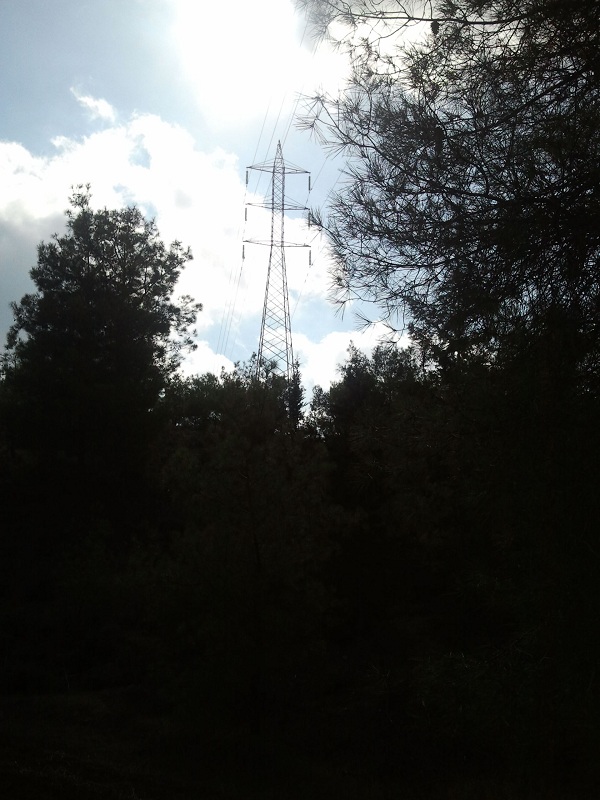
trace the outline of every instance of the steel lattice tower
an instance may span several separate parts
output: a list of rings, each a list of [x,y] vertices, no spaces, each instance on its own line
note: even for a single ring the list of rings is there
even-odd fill
[[[286,243],[284,237],[284,211],[289,210],[307,210],[305,206],[286,201],[285,190],[286,174],[299,174],[308,172],[284,161],[280,142],[278,142],[275,158],[272,162],[253,165],[247,168],[272,173],[270,201],[254,204],[271,209],[271,235],[269,241],[245,240],[252,243],[269,245],[270,249],[258,353],[257,368],[258,376],[263,365],[274,364],[274,371],[291,381],[293,374],[293,354],[285,253],[285,248],[292,246],[306,246]]]

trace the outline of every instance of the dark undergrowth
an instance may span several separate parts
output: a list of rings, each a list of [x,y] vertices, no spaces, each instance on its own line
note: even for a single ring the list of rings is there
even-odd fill
[[[1,700],[0,777],[4,796],[13,800],[96,800],[187,800],[232,798],[300,800],[337,797],[353,800],[491,800],[593,800],[594,792],[580,789],[576,791],[538,783],[532,787],[488,770],[487,775],[473,776],[468,764],[458,764],[452,775],[438,776],[434,752],[428,767],[426,752],[421,754],[423,774],[418,778],[394,764],[389,752],[375,752],[367,731],[348,730],[344,725],[355,723],[346,710],[332,707],[300,712],[293,721],[281,714],[209,730],[186,730],[178,716],[167,709],[151,711],[152,698],[140,689],[131,688],[96,692],[66,692],[34,697],[6,697]]]

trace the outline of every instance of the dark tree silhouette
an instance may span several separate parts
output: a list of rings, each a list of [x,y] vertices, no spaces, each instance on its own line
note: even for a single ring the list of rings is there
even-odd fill
[[[349,180],[333,199],[322,223],[335,256],[334,277],[340,303],[358,297],[374,301],[393,327],[411,326],[413,335],[445,361],[467,353],[489,359],[504,347],[524,344],[523,331],[569,341],[578,368],[593,382],[597,355],[598,264],[600,256],[599,212],[600,110],[597,3],[587,0],[572,3],[501,0],[437,2],[430,4],[378,3],[365,0],[350,2],[306,2],[322,25],[334,19],[346,25],[342,42],[352,57],[353,75],[341,97],[316,97],[309,109],[304,123],[322,138],[326,146],[340,151],[349,159]]]
[[[138,208],[93,211],[91,207],[89,189],[79,188],[70,199],[66,234],[56,235],[51,242],[39,245],[37,266],[30,271],[37,290],[13,304],[14,321],[7,338],[7,347],[3,358],[4,406],[16,443],[36,449],[49,447],[85,461],[111,452],[112,447],[125,439],[130,445],[142,428],[163,387],[178,365],[183,351],[194,346],[190,330],[201,307],[186,296],[175,303],[172,297],[179,274],[192,255],[176,241],[167,248],[160,239],[154,222],[145,220]]]

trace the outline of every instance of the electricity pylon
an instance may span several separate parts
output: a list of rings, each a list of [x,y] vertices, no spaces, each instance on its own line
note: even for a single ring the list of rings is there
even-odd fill
[[[272,162],[252,165],[248,169],[272,173],[271,192],[270,200],[254,204],[271,210],[271,235],[268,241],[248,239],[244,241],[257,244],[268,245],[270,249],[257,362],[257,376],[265,365],[273,365],[274,371],[287,378],[290,383],[292,379],[294,366],[285,255],[285,247],[304,247],[309,245],[286,243],[284,237],[284,212],[288,210],[307,211],[306,207],[287,200],[285,194],[285,182],[286,174],[308,174],[306,170],[284,161],[280,142],[278,142],[275,158]],[[246,184],[249,180],[247,171]]]

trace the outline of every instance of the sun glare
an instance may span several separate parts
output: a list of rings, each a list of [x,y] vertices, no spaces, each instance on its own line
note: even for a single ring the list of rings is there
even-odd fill
[[[292,84],[300,71],[298,62],[302,55],[297,20],[290,2],[283,0],[258,0],[252,4],[244,0],[233,0],[225,4],[200,5],[194,0],[175,0],[176,15],[173,33],[185,73],[192,84],[200,107],[218,123],[225,124],[248,115],[259,117],[265,114],[265,106],[273,96],[280,96]]]
[[[246,120],[261,119],[269,106],[277,112],[282,103],[293,104],[299,92],[338,86],[345,67],[340,56],[327,51],[325,47],[317,48],[305,33],[306,23],[295,11],[291,0],[256,0],[252,3],[242,0],[232,0],[228,4],[201,6],[194,0],[173,0],[175,9],[173,37],[180,56],[183,70],[193,89],[195,100],[211,125],[215,127],[240,126]]]

